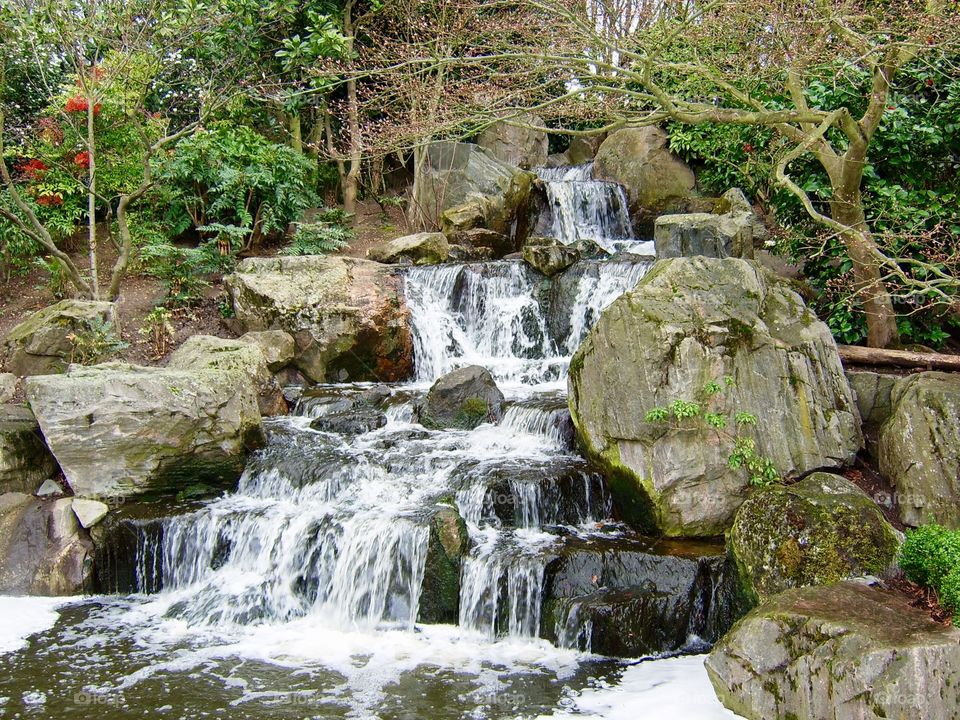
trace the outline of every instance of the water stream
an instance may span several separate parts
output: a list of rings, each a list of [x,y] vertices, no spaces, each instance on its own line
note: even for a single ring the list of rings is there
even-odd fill
[[[551,283],[519,261],[413,267],[404,276],[415,342],[416,376],[412,383],[385,388],[359,384],[321,387],[304,395],[290,416],[267,421],[268,445],[251,459],[235,491],[172,514],[131,515],[114,529],[122,535],[115,559],[102,558],[101,582],[111,594],[66,604],[57,622],[19,652],[0,655],[0,715],[65,717],[250,717],[471,718],[538,717],[574,707],[581,691],[617,685],[625,666],[603,656],[697,649],[733,616],[722,597],[727,578],[721,547],[709,544],[676,546],[636,536],[618,521],[603,479],[575,451],[564,386],[570,357],[604,307],[643,277],[648,261],[581,261]],[[467,431],[431,431],[416,423],[416,405],[436,377],[467,363],[489,368],[509,401],[503,421]],[[455,578],[455,612],[448,624],[426,624],[421,617],[437,585],[431,569],[431,526],[442,508],[455,508],[465,521],[470,547]],[[387,424],[370,432],[349,435],[312,430],[311,420],[361,405],[385,412]],[[591,237],[633,239],[627,225],[599,222]],[[574,193],[593,192],[598,184],[586,180]]]

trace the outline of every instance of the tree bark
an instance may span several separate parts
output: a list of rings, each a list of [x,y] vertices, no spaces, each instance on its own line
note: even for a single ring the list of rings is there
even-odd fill
[[[98,269],[97,238],[96,233],[96,164],[95,141],[95,109],[96,98],[94,93],[88,93],[87,102],[87,142],[88,164],[88,250],[90,270],[90,285],[93,300],[100,300]]]
[[[344,180],[343,188],[344,210],[351,215],[355,215],[358,194],[362,156],[362,147],[360,139],[359,105],[358,101],[356,81],[352,74],[346,83],[349,138],[349,167]],[[352,13],[353,5],[352,0],[344,6],[343,16],[344,34],[347,38],[346,47],[346,54],[352,64],[355,31]]]
[[[936,353],[927,353],[843,345],[837,345],[838,351],[842,362],[846,365],[874,365],[913,368],[921,368],[952,371],[960,371],[960,355],[952,355]]]

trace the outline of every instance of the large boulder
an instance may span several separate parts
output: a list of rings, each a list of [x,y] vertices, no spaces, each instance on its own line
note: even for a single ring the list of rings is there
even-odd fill
[[[582,255],[580,248],[572,245],[568,246],[553,238],[538,238],[529,238],[522,250],[522,258],[529,265],[546,276],[551,277],[563,271],[581,259]]]
[[[796,720],[840,720],[883,718],[894,719],[955,720],[959,717],[957,701],[960,684],[960,629],[933,623],[926,612],[912,607],[908,597],[850,581],[833,585],[798,589],[778,595],[746,616],[712,649],[705,666],[719,698],[727,708],[749,720],[792,718]]]
[[[753,212],[751,207],[741,191],[734,189],[727,192],[718,204],[722,212],[663,215],[655,219],[654,238],[657,257],[661,259],[699,255],[721,258],[725,257],[754,258],[754,243],[767,237],[765,227]]]
[[[951,528],[960,528],[960,397],[960,376],[939,372],[924,372],[899,380],[891,392],[891,414],[880,430],[878,446],[878,469],[895,487],[902,522],[916,527],[928,522],[936,522]]]
[[[262,437],[256,390],[246,374],[221,369],[187,370],[141,367],[119,363],[109,363],[88,368],[73,366],[67,374],[28,378],[26,394],[49,446],[75,495],[96,498],[113,498],[140,494],[176,491],[189,484],[201,482],[231,482],[240,476],[248,449],[258,444]]]
[[[543,126],[545,122],[537,115],[523,114],[514,118],[497,122],[485,129],[477,139],[477,144],[489,152],[496,158],[511,165],[526,169],[542,166],[547,162],[548,152],[548,139],[546,133],[534,128]]]
[[[0,496],[0,594],[29,595],[74,595],[88,590],[92,566],[93,546],[87,533],[80,525],[72,507],[73,499],[41,500],[24,493],[7,493]]]
[[[19,383],[17,376],[12,373],[0,373],[0,404],[9,403],[13,401],[18,391]]]
[[[855,485],[841,476],[817,471],[791,486],[774,485],[752,496],[739,508],[728,536],[728,550],[736,563],[747,596],[754,602],[761,602],[778,593],[790,588],[833,583],[849,577],[883,574],[894,562],[899,544],[897,533],[884,517],[876,503]]]
[[[617,182],[624,186],[629,200],[631,215],[642,224],[648,223],[673,203],[693,196],[696,180],[694,173],[685,163],[669,151],[667,133],[656,127],[619,129],[608,136],[598,148],[594,163],[594,175],[596,179]]]
[[[446,262],[450,253],[450,246],[445,234],[437,232],[424,232],[397,238],[375,246],[368,250],[367,257],[371,260],[383,263],[411,263],[416,265],[435,264]]]
[[[34,313],[10,331],[3,341],[3,350],[6,357],[6,367],[18,376],[41,375],[63,372],[71,362],[79,362],[77,338],[97,333],[118,336],[116,307],[113,303],[76,300],[67,299]],[[92,358],[96,361],[107,358]]]
[[[51,478],[56,470],[56,463],[45,444],[38,425],[31,411],[24,407],[9,405],[0,405],[0,493],[13,492],[33,493],[45,479]]]
[[[409,313],[403,299],[399,280],[386,265],[362,259],[322,256],[288,256],[269,258],[249,258],[240,263],[235,273],[224,279],[232,298],[237,320],[244,331],[284,330],[294,337],[296,344],[295,365],[313,382],[356,380],[399,381],[412,373],[412,343],[408,320]]]
[[[174,370],[197,371],[217,370],[246,376],[256,389],[259,410],[262,416],[285,414],[288,410],[286,401],[276,380],[270,371],[267,360],[259,345],[239,340],[232,340],[206,335],[194,335],[183,343],[170,357],[167,367]]]
[[[733,443],[704,422],[646,422],[645,413],[655,407],[667,408],[675,401],[698,402],[708,411],[732,418],[737,411],[755,415],[756,427],[740,426],[742,432],[752,435],[758,452],[770,459],[781,476],[789,478],[814,470],[851,463],[862,445],[859,417],[830,332],[784,281],[748,260],[695,257],[658,261],[631,292],[627,292],[606,309],[572,359],[569,380],[570,411],[586,454],[607,470],[611,488],[626,518],[640,529],[674,536],[723,534],[746,495],[747,473],[728,464]],[[719,380],[723,392],[706,396],[704,387]]]
[[[525,217],[525,211],[535,176],[497,158],[491,153],[476,145],[464,143],[440,142],[428,146],[415,185],[410,209],[412,225],[437,224],[449,238],[458,232],[480,227],[510,236],[516,219]]]
[[[504,397],[488,370],[479,366],[467,366],[453,371],[439,378],[430,389],[420,412],[420,420],[425,426],[439,428],[448,428],[471,429],[484,422],[496,421],[502,418]]]
[[[268,330],[264,331],[247,332],[239,338],[240,342],[252,343],[260,349],[266,360],[268,369],[272,372],[276,373],[287,367],[294,359],[296,352],[296,344],[293,336],[283,330]]]

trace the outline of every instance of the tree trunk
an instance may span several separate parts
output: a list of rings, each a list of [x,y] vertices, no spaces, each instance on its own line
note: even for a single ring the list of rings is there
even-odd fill
[[[97,256],[96,213],[96,166],[94,121],[95,117],[95,96],[91,92],[87,99],[87,141],[88,163],[88,247],[90,270],[90,285],[93,300],[100,300]]]
[[[831,218],[850,228],[852,232],[842,233],[841,238],[853,265],[854,291],[861,302],[866,316],[868,346],[876,348],[884,348],[899,342],[899,334],[891,298],[883,280],[880,263],[877,258],[877,247],[866,222],[860,189],[863,162],[847,161],[838,176],[832,179]]]
[[[921,368],[933,370],[960,371],[960,355],[952,355],[937,353],[926,353],[855,346],[837,345],[841,361],[846,365],[876,365],[909,368]]]
[[[291,136],[291,147],[299,153],[303,154],[303,145],[301,125],[301,117],[299,112],[293,112],[288,117],[288,125]]]
[[[351,76],[346,85],[347,93],[348,124],[349,134],[349,168],[344,179],[343,189],[344,209],[347,213],[355,215],[359,185],[362,155],[362,147],[360,137],[359,107],[356,80]],[[345,53],[348,58],[353,58],[354,36],[355,31],[352,14],[353,2],[348,2],[343,10],[344,26],[344,33],[347,38]]]

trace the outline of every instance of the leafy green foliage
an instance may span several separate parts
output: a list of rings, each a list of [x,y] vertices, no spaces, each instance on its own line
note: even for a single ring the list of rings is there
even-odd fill
[[[251,128],[220,122],[211,129],[199,131],[179,143],[173,155],[162,167],[158,177],[166,184],[164,202],[168,203],[167,222],[173,234],[178,235],[192,228],[217,226],[249,229],[243,243],[245,247],[256,245],[265,236],[283,232],[289,223],[297,220],[307,208],[317,205],[319,201],[313,189],[313,164],[310,159],[286,146],[271,142]]]
[[[308,223],[297,223],[292,243],[284,250],[284,254],[293,255],[310,255],[325,254],[343,249],[356,237],[354,231],[346,225],[347,216],[342,210],[328,208],[317,214],[315,221]]]
[[[731,389],[736,386],[732,376],[724,376],[723,381],[711,380],[704,385],[696,401],[676,399],[666,407],[654,407],[647,410],[644,416],[645,422],[652,424],[674,423],[674,427],[688,427],[700,423],[732,443],[732,448],[728,458],[728,466],[733,470],[746,469],[750,484],[760,488],[780,480],[779,473],[771,460],[758,452],[753,438],[743,434],[741,428],[745,426],[756,426],[757,417],[750,412],[738,411],[731,416],[729,412],[713,411],[711,407],[722,402],[724,388]],[[727,430],[731,418],[737,427],[736,434]]]
[[[100,319],[93,320],[89,327],[69,334],[67,338],[71,346],[69,361],[73,363],[84,364],[95,364],[127,348],[128,344],[118,337],[111,322]]]
[[[960,530],[950,530],[936,524],[930,524],[909,532],[900,550],[899,561],[900,566],[907,578],[921,585],[932,587],[938,594],[941,604],[948,610],[954,612],[954,624],[959,624],[960,618]]]
[[[175,330],[172,324],[172,312],[162,305],[156,307],[146,316],[144,325],[138,328],[138,334],[149,339],[151,342],[154,358],[158,359],[166,355],[175,335]]]

